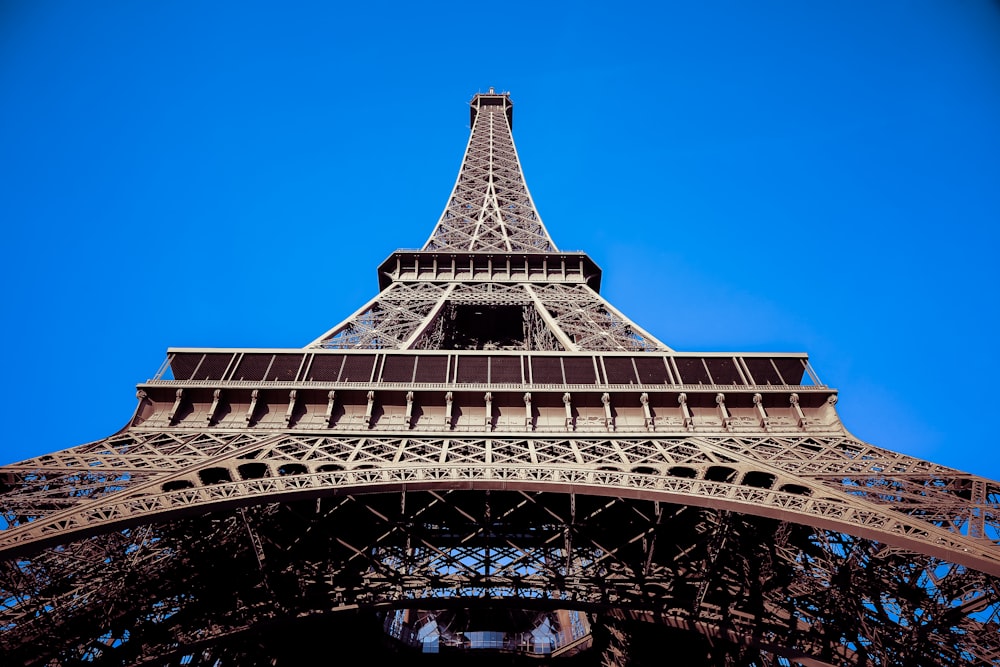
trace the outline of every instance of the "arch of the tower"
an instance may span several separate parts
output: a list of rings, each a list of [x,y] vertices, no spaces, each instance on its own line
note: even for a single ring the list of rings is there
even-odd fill
[[[360,644],[365,657],[394,655],[411,664],[454,664],[457,651],[478,651],[479,663],[511,664],[511,655],[545,665],[658,665],[665,650],[679,663],[708,667],[1000,664],[1000,484],[872,446],[849,435],[836,414],[837,391],[821,383],[802,353],[677,353],[600,296],[601,269],[585,253],[558,251],[534,207],[511,135],[512,103],[493,90],[472,98],[470,139],[455,186],[424,248],[396,251],[378,267],[379,294],[301,350],[171,348],[159,374],[138,386],[138,407],[127,427],[107,439],[0,467],[0,654],[7,665],[301,665],[312,660],[311,647]]]
[[[825,388],[798,387],[799,400],[758,397],[746,407],[720,393],[647,395],[544,388],[507,406],[502,384],[484,395],[457,388],[448,403],[454,431],[402,431],[421,402],[392,388],[400,359],[415,374],[428,357],[363,357],[381,376],[362,373],[369,392],[254,389],[245,402],[235,381],[214,390],[215,378],[176,391],[177,380],[145,386],[133,424],[113,437],[4,468],[1,588],[8,603],[0,612],[7,646],[31,646],[57,623],[59,640],[37,655],[84,656],[169,653],[180,662],[239,653],[244,639],[311,619],[364,609],[364,627],[381,623],[379,637],[400,651],[514,644],[565,656],[592,641],[594,651],[615,650],[613,636],[641,637],[650,622],[680,633],[678,641],[713,664],[723,652],[739,664],[861,665],[869,654],[886,664],[945,664],[997,650],[982,635],[1000,622],[995,484],[863,444],[823,419],[833,413]],[[259,365],[266,376],[314,371],[332,356],[275,355],[192,355],[190,375],[247,372]],[[337,428],[339,406],[368,412],[366,432]],[[586,363],[604,379],[625,359],[636,374],[642,366],[629,357],[594,358]],[[517,366],[533,376],[555,362],[565,382],[570,368],[557,356],[543,356]],[[447,611],[486,605],[496,626],[476,625],[474,611],[457,617]],[[690,378],[689,358],[646,359]],[[727,366],[699,359],[703,372],[719,377]],[[754,359],[727,361],[762,375]],[[339,380],[359,358],[339,359]],[[511,619],[496,621],[496,609],[510,609]],[[242,429],[224,428],[231,418],[245,421]],[[494,379],[492,355],[481,370]],[[670,403],[680,416],[662,416]],[[522,416],[503,422],[507,409]],[[635,419],[623,405],[634,400]],[[107,628],[93,618],[114,618]],[[558,417],[546,427],[547,409]]]
[[[25,549],[0,569],[0,588],[20,593],[0,610],[0,644],[11,651],[97,663],[173,654],[179,660],[209,646],[238,646],[238,636],[343,612],[375,614],[397,650],[448,649],[448,641],[517,638],[549,656],[583,639],[593,625],[621,625],[618,631],[641,634],[642,623],[658,623],[693,636],[681,644],[695,650],[706,643],[750,666],[755,656],[781,656],[802,665],[864,664],[865,655],[889,664],[949,664],[973,647],[981,655],[985,640],[981,632],[1000,621],[998,579],[940,557],[894,548],[892,544],[796,517],[778,518],[747,505],[721,504],[700,498],[637,490],[610,471],[589,484],[579,480],[548,484],[524,470],[502,483],[467,480],[443,473],[431,484],[385,485],[383,471],[370,467],[353,472],[356,481],[322,489],[306,481],[349,471],[302,472],[236,485],[215,480],[200,488],[223,491],[213,502],[199,503],[192,488],[164,494],[187,503],[186,509],[134,517],[126,523],[105,524],[105,530],[42,549]],[[598,649],[606,650],[608,638],[594,637]],[[290,483],[280,493],[277,479]]]
[[[545,492],[623,497],[708,508],[799,523],[879,541],[887,546],[943,558],[1000,577],[1000,550],[989,534],[972,532],[974,524],[954,515],[949,523],[929,512],[953,496],[967,503],[974,484],[958,488],[921,507],[898,495],[887,502],[883,485],[873,485],[864,493],[841,474],[838,479],[805,475],[799,465],[790,467],[773,454],[783,442],[699,437],[576,436],[572,438],[463,436],[271,434],[224,433],[195,434],[125,432],[104,441],[22,464],[24,471],[6,473],[5,531],[0,532],[0,549],[12,553],[86,534],[216,508],[307,497],[336,496],[458,488],[496,491]],[[796,449],[834,439],[815,437],[783,444]],[[754,457],[746,448],[767,452],[769,457]],[[986,525],[996,530],[995,516]]]

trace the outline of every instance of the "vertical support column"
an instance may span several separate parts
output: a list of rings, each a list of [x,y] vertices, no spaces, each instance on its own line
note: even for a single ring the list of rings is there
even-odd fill
[[[574,430],[573,425],[571,401],[571,396],[569,392],[564,393],[562,398],[565,409],[565,428],[570,431]]]
[[[718,392],[715,398],[722,422],[724,428],[728,430],[732,430],[732,421],[725,404],[725,399],[724,394]]]
[[[297,390],[291,390],[289,394],[289,401],[284,418],[285,425],[290,425],[294,412],[296,403],[297,395]]]
[[[615,426],[612,414],[611,402],[609,393],[606,392],[601,395],[601,400],[604,407],[605,419],[604,417],[605,426],[608,431],[615,431]]]
[[[799,397],[797,393],[792,393],[789,398],[790,404],[797,417],[797,424],[799,427],[804,429],[807,425],[808,421],[801,408],[799,402]]]
[[[412,417],[413,413],[414,395],[413,391],[408,391],[405,396],[406,400],[406,405],[405,422],[408,429],[413,427]]]
[[[175,401],[168,416],[169,423],[173,423],[176,419],[178,413],[179,413],[182,403],[184,394],[184,390],[182,388],[176,390],[175,397]]]
[[[259,400],[259,389],[254,389],[251,393],[251,398],[249,407],[244,417],[246,425],[248,426],[252,423],[258,400]]]
[[[328,426],[330,426],[333,418],[333,414],[335,403],[336,392],[332,390],[328,392],[328,402],[326,410],[324,415],[326,424]]]
[[[722,417],[722,426],[728,431],[733,431],[733,419],[726,407],[726,398],[725,394],[719,393],[715,395],[715,403],[719,408],[719,416]]]
[[[375,393],[373,390],[369,390],[367,394],[367,403],[366,412],[364,418],[364,423],[366,427],[370,428],[372,424],[371,423],[375,398]]]
[[[453,393],[449,390],[445,395],[445,419],[448,430],[453,429]]]
[[[206,417],[206,424],[211,425],[215,417],[216,412],[218,409],[221,401],[222,389],[215,389],[213,393],[213,401]]]
[[[563,549],[566,556],[564,569],[567,574],[574,572],[573,552],[573,533],[571,526],[576,525],[576,512],[575,493],[570,493],[570,519],[568,523],[564,523],[563,528]]]
[[[649,405],[649,398],[648,393],[644,392],[640,396],[640,402],[642,406],[644,417],[644,424],[647,431],[655,431],[655,426]]]
[[[770,430],[769,418],[764,408],[762,401],[762,395],[756,392],[753,396],[753,400],[759,419],[760,426],[766,430]]]
[[[484,426],[488,432],[492,430],[492,405],[493,397],[491,392],[487,392],[484,396],[485,404],[485,413]]]
[[[687,430],[692,431],[694,428],[692,416],[689,408],[687,404],[687,398],[686,393],[680,393],[678,396],[678,402],[681,408],[683,417],[683,424]]]
[[[523,397],[525,408],[525,430],[529,431],[533,431],[532,408],[532,397],[530,392],[526,392]]]

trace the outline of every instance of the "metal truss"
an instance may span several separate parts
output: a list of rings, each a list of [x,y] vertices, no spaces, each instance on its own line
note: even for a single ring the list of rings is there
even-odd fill
[[[184,664],[184,657],[214,646],[226,649],[244,638],[311,617],[392,609],[572,609],[687,630],[715,647],[706,664],[788,664],[759,662],[769,655],[808,665],[889,664],[986,664],[999,658],[1000,589],[996,578],[931,557],[884,549],[884,544],[834,531],[728,511],[647,500],[556,492],[440,490],[310,497],[148,523],[142,528],[107,532],[3,564],[0,583],[9,603],[0,615],[0,648],[30,664],[161,660],[158,664]]]
[[[849,437],[719,437],[593,438],[481,438],[244,433],[143,433],[136,429],[105,440],[5,468],[4,520],[7,529],[0,533],[0,548],[17,552],[74,534],[113,529],[159,514],[184,513],[220,503],[246,503],[269,497],[275,500],[302,494],[338,494],[425,488],[456,481],[476,488],[571,489],[596,495],[617,494],[726,509],[857,533],[884,542],[888,547],[920,551],[1000,576],[1000,485],[872,447]],[[873,480],[872,470],[884,470]]]
[[[396,282],[342,323],[313,342],[308,346],[332,349],[397,349],[404,348],[412,333],[439,304],[443,294],[448,291],[444,286],[431,283],[408,284]]]
[[[545,229],[528,190],[513,141],[511,132],[512,104],[507,94],[495,95],[477,95],[472,104],[472,131],[460,171],[447,205],[423,250],[451,250],[497,252],[556,252],[557,248]]]
[[[586,285],[574,286],[555,284],[528,287],[545,307],[560,331],[571,341],[569,349],[582,350],[617,350],[640,351],[669,349],[622,314]]]
[[[317,642],[363,647],[366,659],[445,665],[461,650],[488,664],[660,665],[666,651],[675,663],[703,667],[1000,665],[1000,483],[862,443],[848,433],[835,413],[836,391],[820,383],[802,354],[676,354],[599,296],[600,270],[584,253],[560,253],[551,241],[528,193],[511,136],[512,103],[492,91],[473,98],[470,142],[450,201],[423,251],[397,251],[379,267],[381,293],[306,348],[291,350],[170,350],[164,371],[139,387],[137,412],[125,428],[106,439],[0,467],[0,651],[5,663],[32,666],[106,665],[223,666],[307,664]]]
[[[586,284],[550,284],[450,283],[446,285],[427,282],[393,282],[390,286],[348,319],[309,345],[314,348],[339,349],[452,349],[456,348],[593,351],[662,351],[670,349],[626,317]],[[523,310],[516,314],[523,322],[515,331],[521,334],[503,342],[491,342],[487,336],[474,337],[459,344],[446,345],[448,322],[456,319],[456,307],[471,306],[518,306]]]

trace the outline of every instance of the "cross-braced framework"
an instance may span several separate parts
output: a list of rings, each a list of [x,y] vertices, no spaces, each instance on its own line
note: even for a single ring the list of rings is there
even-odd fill
[[[511,100],[493,92],[473,98],[473,134],[447,210],[423,251],[398,251],[381,265],[380,295],[304,349],[171,349],[162,372],[139,387],[137,412],[124,429],[106,439],[0,467],[0,651],[12,665],[292,665],[310,662],[315,643],[352,646],[378,658],[447,665],[470,652],[486,664],[660,665],[665,650],[678,665],[1000,665],[1000,483],[865,444],[848,433],[835,413],[836,391],[821,383],[802,354],[688,354],[672,351],[599,296],[600,271],[584,254],[556,252],[527,193],[510,135]]]
[[[354,315],[312,343],[310,347],[333,349],[469,349],[626,351],[663,350],[669,349],[619,312],[586,284],[503,285],[490,282],[442,286],[431,283],[410,284],[395,282]],[[465,312],[479,317],[460,317]]]
[[[498,252],[556,252],[556,247],[544,227],[526,185],[512,136],[512,103],[507,95],[479,95],[472,101],[471,114],[472,129],[464,160],[447,205],[424,249],[428,251],[447,251],[452,250]]]

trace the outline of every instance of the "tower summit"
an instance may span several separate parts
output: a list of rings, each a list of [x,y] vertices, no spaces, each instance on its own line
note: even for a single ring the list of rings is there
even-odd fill
[[[445,210],[424,247],[425,251],[456,251],[536,253],[557,252],[557,248],[544,227],[527,188],[512,136],[512,104],[508,94],[495,94],[476,94],[470,105],[470,138],[459,174]]]
[[[450,665],[468,653],[486,664],[649,665],[661,659],[665,647],[684,665],[921,665],[1000,664],[1000,484],[866,444],[849,434],[836,413],[837,391],[821,383],[802,353],[683,353],[668,347],[600,296],[600,268],[583,252],[561,252],[548,234],[526,185],[512,136],[513,105],[508,94],[491,91],[472,98],[470,137],[455,185],[423,249],[396,251],[379,266],[378,294],[302,349],[169,348],[162,370],[138,387],[136,413],[124,428],[106,439],[0,467],[0,651],[12,665],[299,665],[325,653],[361,652],[377,660]]]

